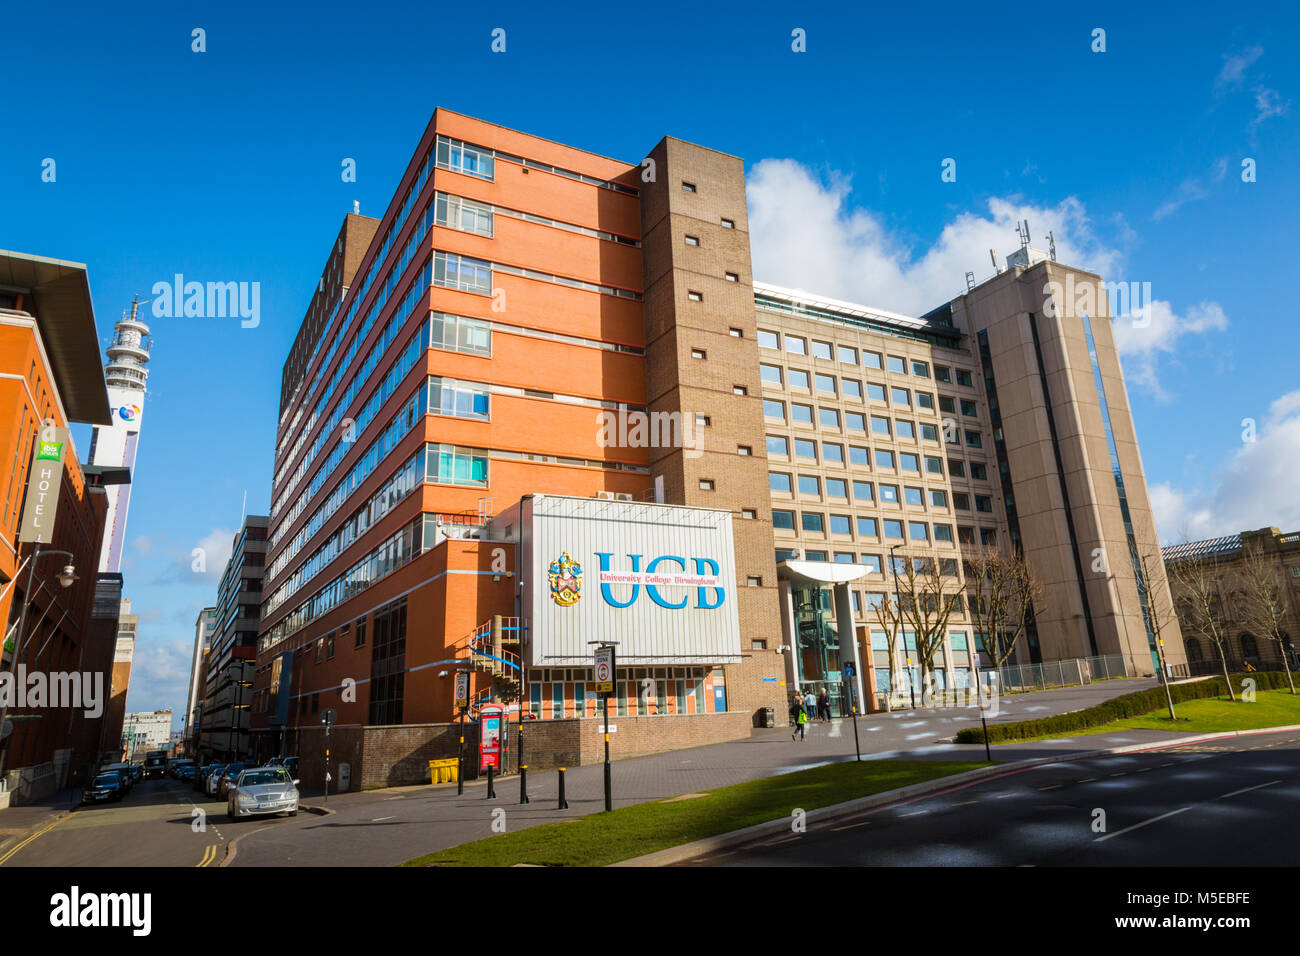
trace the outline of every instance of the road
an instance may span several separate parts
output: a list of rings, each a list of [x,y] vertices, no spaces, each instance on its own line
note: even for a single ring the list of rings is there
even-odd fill
[[[203,796],[184,784],[166,778],[140,781],[120,802],[79,807],[5,860],[4,867],[37,866],[126,866],[198,866],[218,864],[224,857],[229,825],[225,816],[225,804]]]
[[[719,850],[680,865],[697,866],[1292,866],[1300,856],[1300,829],[1291,824],[1300,802],[1300,732],[1260,732],[1196,744],[1165,744],[1148,751],[1066,761],[1005,774],[935,795],[817,822],[803,833],[761,837],[750,844]]]

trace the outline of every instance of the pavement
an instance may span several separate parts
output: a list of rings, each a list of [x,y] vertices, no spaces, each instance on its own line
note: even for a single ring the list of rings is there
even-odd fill
[[[33,804],[6,807],[0,810],[0,865],[16,847],[47,826],[61,818],[80,804],[81,790],[78,786],[59,791]]]
[[[860,811],[824,816],[797,833],[788,826],[677,863],[685,866],[1293,866],[1300,853],[1300,829],[1288,824],[1300,797],[1300,732],[1293,730],[1254,731],[1197,742],[1165,742],[1147,750],[1058,761],[1004,773]]]

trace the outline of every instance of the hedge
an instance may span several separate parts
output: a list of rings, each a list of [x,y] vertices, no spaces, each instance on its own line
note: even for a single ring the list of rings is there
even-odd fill
[[[1117,720],[1144,715],[1167,708],[1164,687],[1157,687],[1120,696],[1082,710],[1019,722],[993,723],[988,724],[988,738],[990,742],[1008,741],[1047,736],[1097,727]],[[1175,704],[1183,701],[1228,695],[1223,677],[1188,683],[1170,684],[1169,690]],[[1253,679],[1257,690],[1289,689],[1285,673],[1280,671],[1233,674],[1233,687],[1240,687],[1242,679]],[[956,743],[983,743],[984,735],[982,728],[966,728],[956,734]]]

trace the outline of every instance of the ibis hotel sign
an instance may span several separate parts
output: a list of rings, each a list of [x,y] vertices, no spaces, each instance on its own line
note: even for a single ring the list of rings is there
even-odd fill
[[[32,461],[19,536],[19,542],[51,543],[62,481],[64,455],[68,440],[68,430],[47,425],[38,433]]]
[[[528,626],[525,654],[533,667],[587,667],[591,661],[590,641],[618,641],[619,663],[624,666],[660,666],[731,663],[741,659],[731,512],[629,501],[536,495],[521,502],[522,606]]]

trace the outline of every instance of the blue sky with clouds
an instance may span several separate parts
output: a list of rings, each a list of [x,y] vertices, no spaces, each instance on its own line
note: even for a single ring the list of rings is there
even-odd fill
[[[102,336],[132,298],[180,271],[189,279],[260,282],[261,325],[246,330],[234,319],[154,319],[155,345],[123,569],[141,624],[129,707],[183,709],[196,611],[210,601],[246,492],[249,512],[267,511],[281,366],[343,215],[359,200],[363,213],[380,216],[435,105],[634,162],[667,133],[741,156],[747,161],[755,275],[760,279],[904,312],[922,312],[963,290],[966,271],[990,275],[989,247],[1004,255],[1017,247],[1014,222],[1028,217],[1037,246],[1051,228],[1062,260],[1101,271],[1107,279],[1150,284],[1153,301],[1140,323],[1117,323],[1149,483],[1165,540],[1274,524],[1300,530],[1294,466],[1300,458],[1300,329],[1291,311],[1300,189],[1300,68],[1291,54],[1300,20],[1285,4],[1089,4],[1086,9],[936,4],[838,11],[785,3],[616,5],[262,4],[232,2],[121,7],[72,3],[8,10],[0,77],[6,89],[5,139],[0,149],[0,247],[87,263]],[[194,547],[209,549],[209,575],[189,570]],[[356,159],[357,182],[341,181],[342,159]],[[490,51],[492,29],[505,29],[506,52]],[[206,53],[192,51],[192,29],[206,30]],[[941,162],[956,160],[956,182],[941,182]],[[806,31],[806,52],[791,51],[793,29]],[[56,181],[42,182],[44,159],[55,159]],[[1256,181],[1244,183],[1242,161],[1253,160]],[[1093,52],[1095,29],[1105,30],[1105,52]],[[1243,441],[1244,419],[1254,421],[1254,441]]]

